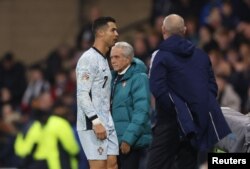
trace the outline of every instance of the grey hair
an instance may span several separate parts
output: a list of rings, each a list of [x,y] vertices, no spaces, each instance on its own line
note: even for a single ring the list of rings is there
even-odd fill
[[[113,47],[119,48],[124,50],[122,50],[124,57],[128,57],[132,59],[133,59],[134,55],[134,49],[133,48],[129,43],[125,42],[117,42]]]
[[[185,26],[184,19],[180,16],[176,14],[171,14],[167,16],[166,16],[163,22],[163,25],[167,32],[171,35],[176,34],[183,35],[183,32],[184,34],[186,28]]]

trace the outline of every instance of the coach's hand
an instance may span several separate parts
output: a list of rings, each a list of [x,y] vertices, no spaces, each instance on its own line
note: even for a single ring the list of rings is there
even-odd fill
[[[103,140],[107,138],[107,135],[105,127],[100,123],[101,124],[97,124],[93,125],[93,129],[98,139]]]
[[[122,154],[126,154],[130,152],[131,146],[127,143],[126,142],[122,142],[120,147]]]

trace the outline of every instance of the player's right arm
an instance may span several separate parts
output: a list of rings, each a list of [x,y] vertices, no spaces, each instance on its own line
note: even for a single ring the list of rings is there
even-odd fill
[[[91,57],[87,55],[80,57],[76,68],[77,86],[77,97],[78,101],[77,102],[83,113],[91,120],[93,125],[93,129],[99,139],[105,139],[106,137],[106,131],[100,119],[98,118],[97,113],[92,102],[91,97],[91,91],[93,84],[93,82],[98,72],[98,65],[96,61]]]

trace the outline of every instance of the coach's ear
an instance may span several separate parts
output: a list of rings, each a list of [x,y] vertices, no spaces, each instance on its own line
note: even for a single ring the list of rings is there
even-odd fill
[[[165,38],[166,37],[167,37],[171,34],[169,32],[163,24],[162,27],[162,33],[164,40]]]
[[[185,36],[187,28],[185,25],[183,29],[183,33]]]
[[[166,32],[167,32],[165,27],[164,26],[163,24],[161,28],[162,30],[162,34],[166,34]]]

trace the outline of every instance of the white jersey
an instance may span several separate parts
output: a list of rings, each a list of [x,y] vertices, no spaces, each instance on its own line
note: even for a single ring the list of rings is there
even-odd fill
[[[100,120],[104,123],[106,129],[110,130],[114,129],[114,126],[110,111],[110,105],[111,83],[111,74],[109,66],[106,58],[96,49],[92,47],[90,49],[83,53],[78,62],[76,67],[77,87],[77,131],[83,130],[87,130],[92,129],[91,117],[98,116]]]

